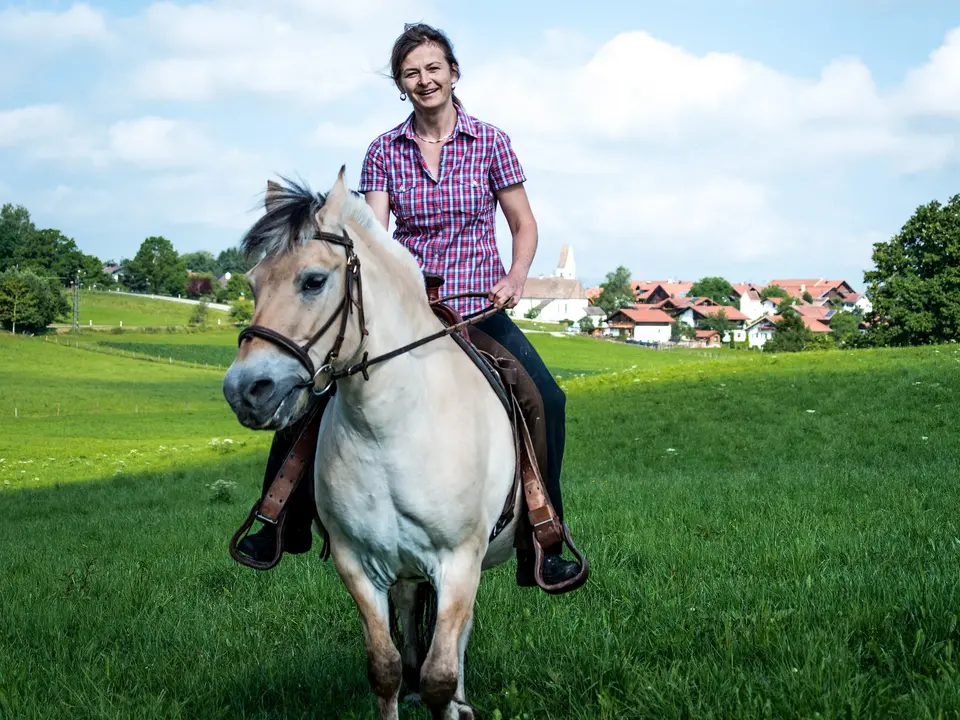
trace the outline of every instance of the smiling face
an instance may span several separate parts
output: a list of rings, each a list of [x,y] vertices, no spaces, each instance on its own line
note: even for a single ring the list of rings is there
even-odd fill
[[[424,110],[435,110],[452,102],[453,85],[459,79],[458,68],[449,64],[441,47],[435,43],[427,42],[416,47],[406,56],[401,65],[398,81],[402,90],[406,93],[415,106]]]

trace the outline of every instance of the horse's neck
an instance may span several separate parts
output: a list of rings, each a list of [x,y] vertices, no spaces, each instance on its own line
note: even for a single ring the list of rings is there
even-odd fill
[[[395,430],[398,419],[418,411],[425,400],[424,386],[430,380],[430,368],[436,360],[432,357],[437,346],[431,343],[412,351],[416,354],[404,353],[371,366],[368,370],[369,380],[359,373],[339,381],[337,392],[339,399],[342,419],[363,435],[378,435],[385,430]],[[431,309],[425,303],[397,300],[395,295],[377,290],[388,286],[380,284],[370,291],[369,316],[370,332],[359,355],[351,360],[351,364],[360,361],[364,353],[372,360],[421,339],[434,332],[440,327]],[[365,292],[372,284],[366,283],[364,287]]]

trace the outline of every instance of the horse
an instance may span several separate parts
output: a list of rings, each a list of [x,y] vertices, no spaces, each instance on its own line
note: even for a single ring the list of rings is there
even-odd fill
[[[397,719],[402,682],[414,688],[434,718],[474,718],[464,690],[464,665],[481,573],[512,558],[522,495],[515,494],[512,519],[490,540],[515,482],[518,461],[510,416],[487,379],[454,339],[431,308],[421,270],[413,255],[385,230],[361,196],[347,188],[344,167],[325,196],[290,181],[268,182],[264,214],[240,241],[244,253],[259,260],[248,274],[256,308],[250,325],[267,329],[241,338],[238,354],[223,378],[223,394],[241,424],[252,429],[279,430],[307,414],[312,394],[334,391],[320,420],[314,467],[316,509],[337,574],[355,603],[362,622],[368,677],[382,719]],[[369,358],[388,355],[397,348],[410,348],[371,368]],[[400,649],[394,644],[394,610],[401,626]],[[437,339],[417,345],[417,340],[432,336]]]

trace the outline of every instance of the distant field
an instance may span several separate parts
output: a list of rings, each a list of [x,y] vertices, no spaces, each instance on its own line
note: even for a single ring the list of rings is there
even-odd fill
[[[194,309],[193,305],[161,300],[120,295],[107,292],[81,292],[80,303],[80,325],[118,326],[122,323],[126,327],[150,326],[186,325]],[[228,316],[225,312],[208,308],[208,316],[214,325],[218,317],[225,321]]]
[[[488,718],[949,718],[960,708],[960,504],[957,429],[960,425],[960,352],[953,348],[788,354],[664,352],[574,338],[531,336],[552,366],[563,370],[568,405],[563,504],[574,536],[594,566],[588,586],[559,599],[515,587],[512,564],[489,572],[481,585],[467,672],[467,697]],[[314,555],[288,557],[271,572],[258,573],[234,564],[225,546],[258,492],[270,434],[243,432],[218,393],[221,372],[125,359],[6,335],[0,343],[0,611],[0,718],[373,718],[376,707],[368,688],[359,619],[332,566]],[[169,347],[229,347],[235,333],[206,333],[201,337],[156,335]],[[425,718],[424,711],[405,707],[402,718]],[[13,403],[29,410],[26,417],[12,418]],[[237,483],[214,492],[216,480]]]
[[[705,362],[726,358],[731,354],[720,351],[708,352],[682,349],[659,351],[627,344],[574,335],[558,337],[545,333],[529,333],[527,337],[542,356],[554,375],[561,378],[623,371],[635,367],[665,367],[690,362]],[[105,335],[101,333],[85,333],[82,341],[118,350],[189,362],[205,363],[227,367],[233,362],[237,351],[237,329],[185,334],[175,333],[124,333],[120,335]]]
[[[33,338],[14,337],[0,334],[0,459],[0,481],[8,487],[34,487],[80,479],[100,478],[114,473],[165,467],[215,457],[218,452],[268,442],[266,435],[253,433],[239,425],[223,399],[221,387],[223,372],[150,363],[83,351]],[[222,448],[209,445],[213,438],[230,438],[235,444]]]

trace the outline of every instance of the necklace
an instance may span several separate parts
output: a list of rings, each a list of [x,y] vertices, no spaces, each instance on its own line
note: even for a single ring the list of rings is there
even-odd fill
[[[424,142],[432,144],[440,143],[450,139],[453,133],[452,130],[447,136],[434,140],[425,138],[419,134],[414,125],[413,130],[415,136]]]

